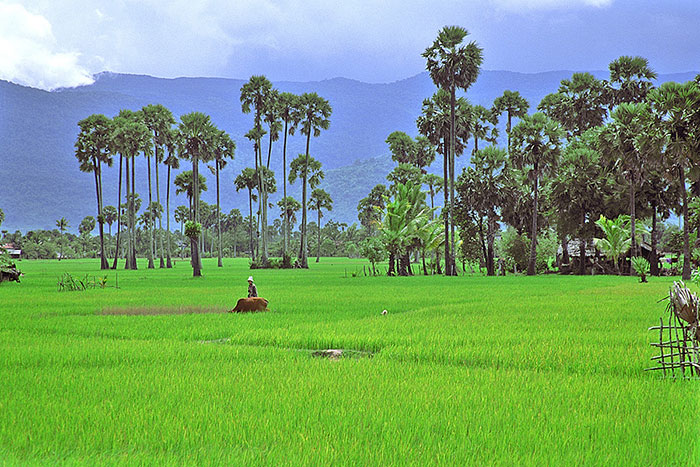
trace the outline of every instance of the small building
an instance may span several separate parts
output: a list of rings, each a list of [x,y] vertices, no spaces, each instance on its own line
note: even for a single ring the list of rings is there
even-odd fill
[[[14,259],[19,259],[22,253],[21,249],[17,249],[15,245],[12,243],[8,243],[0,246],[1,249],[3,249],[8,252],[9,256]]]
[[[597,273],[614,273],[616,265],[594,246],[594,242],[590,240],[586,242],[584,261],[584,274]],[[568,241],[567,250],[569,258],[568,263],[564,261],[563,249],[561,244],[557,251],[557,262],[561,273],[568,274],[572,273],[577,274],[580,270],[580,264],[581,260],[580,249],[581,242],[577,239]],[[632,254],[630,249],[624,256],[620,258],[620,269],[623,274],[629,272],[631,267],[630,260]],[[640,255],[651,262],[651,246],[645,242],[641,242],[638,244]],[[660,251],[656,253],[660,256]]]

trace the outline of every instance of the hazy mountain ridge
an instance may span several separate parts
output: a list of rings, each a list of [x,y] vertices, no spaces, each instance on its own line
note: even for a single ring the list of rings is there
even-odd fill
[[[245,80],[220,78],[182,78],[168,79],[105,72],[97,75],[92,85],[49,92],[0,81],[0,207],[7,215],[2,230],[53,228],[56,219],[66,216],[74,232],[83,216],[96,214],[93,176],[79,172],[72,148],[78,132],[77,121],[91,114],[99,112],[111,117],[123,108],[138,109],[147,104],[160,103],[171,109],[176,117],[192,111],[208,113],[216,125],[230,133],[237,144],[235,159],[222,171],[222,210],[227,212],[236,206],[245,215],[247,211],[247,193],[234,191],[233,180],[243,167],[253,165],[252,144],[242,136],[252,127],[252,116],[241,113],[239,94]],[[333,108],[330,129],[311,141],[311,154],[323,162],[326,179],[322,185],[335,201],[335,208],[325,217],[348,223],[356,221],[356,203],[377,183],[385,182],[383,177],[392,167],[385,140],[389,133],[399,130],[416,135],[415,120],[420,113],[422,101],[434,93],[435,88],[426,72],[388,84],[371,84],[344,78],[337,78],[312,82],[274,82],[278,89],[295,93],[314,92],[329,100]],[[545,94],[556,91],[561,80],[572,75],[572,71],[556,71],[532,74],[503,71],[483,71],[475,85],[470,88],[467,97],[471,102],[488,106],[506,89],[517,90],[529,100],[532,110]],[[114,167],[105,171],[104,194],[106,203],[117,205],[117,158]],[[275,203],[282,193],[282,140],[274,144],[271,165],[278,179],[278,192],[270,199]],[[297,134],[288,139],[287,163],[304,150],[305,138]],[[136,190],[146,199],[147,188],[144,158],[139,158]],[[695,72],[660,75],[659,81],[687,81],[695,76]],[[205,168],[202,172],[208,179],[209,190],[202,198],[212,204],[215,199],[215,180]],[[291,195],[299,198],[299,182],[289,190]],[[180,196],[171,202],[172,208],[187,201]],[[430,170],[441,174],[441,165],[438,159]],[[596,71],[594,75],[604,79],[608,72]],[[161,189],[164,190],[165,173],[161,170]],[[270,215],[270,221],[278,215],[275,208]],[[188,163],[184,160],[180,170],[187,170]],[[459,164],[464,166],[468,157],[462,157]]]

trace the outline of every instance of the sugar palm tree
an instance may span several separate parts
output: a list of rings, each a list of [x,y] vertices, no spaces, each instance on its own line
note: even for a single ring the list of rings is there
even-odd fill
[[[174,218],[176,222],[180,223],[181,227],[181,233],[185,232],[184,231],[184,223],[189,219],[190,213],[190,209],[185,206],[181,205],[176,207],[174,211]]]
[[[103,212],[104,220],[105,224],[107,224],[110,236],[112,235],[111,230],[111,225],[117,220],[118,214],[117,210],[113,205],[103,206]]]
[[[61,237],[63,237],[63,234],[68,227],[70,227],[67,220],[66,221],[65,217],[61,217],[60,219],[56,221],[56,225],[59,230],[61,234]],[[62,259],[63,255],[64,254],[62,254],[64,242],[62,238],[61,243],[59,257],[59,261]]]
[[[299,122],[299,116],[297,103],[298,101],[298,96],[287,92],[281,92],[278,99],[279,111],[279,115],[284,123],[283,138],[283,201],[288,200],[287,193],[287,169],[286,158],[287,138],[288,134],[293,135]],[[290,223],[288,217],[283,217],[283,255],[286,256],[289,245],[289,241]],[[286,206],[282,210],[283,213],[289,212]]]
[[[213,141],[218,130],[211,122],[209,116],[199,112],[193,112],[181,116],[181,121],[179,125],[179,153],[181,157],[192,161],[193,193],[193,205],[194,217],[193,222],[199,223],[199,174],[198,165],[199,161],[207,162],[213,158]],[[192,237],[191,241],[192,255],[193,277],[201,277],[201,263],[198,238]]]
[[[166,223],[167,239],[166,262],[166,268],[172,268],[172,263],[171,238],[172,234],[170,230],[170,191],[171,171],[174,170],[179,169],[179,160],[177,156],[177,132],[171,129],[167,142],[166,147],[168,151],[168,155],[164,162],[164,164],[168,167],[166,181]]]
[[[498,130],[496,126],[498,122],[498,117],[491,109],[487,109],[480,105],[476,105],[470,107],[471,121],[471,132],[473,137],[474,145],[472,152],[473,154],[479,151],[479,141],[485,141],[491,144],[496,144],[498,136]]]
[[[213,147],[214,155],[213,161],[215,165],[209,167],[212,172],[216,177],[216,186],[217,206],[216,210],[217,220],[218,250],[218,267],[222,267],[222,246],[221,231],[220,208],[220,195],[219,172],[227,165],[227,159],[233,159],[236,145],[227,133],[223,131],[219,131],[215,138]]]
[[[262,127],[264,113],[270,102],[272,91],[272,83],[264,76],[257,75],[250,78],[248,82],[243,85],[241,89],[240,100],[243,113],[247,113],[254,112],[254,127],[246,136],[254,142],[255,162],[255,168],[257,176],[262,177],[262,171],[257,170],[263,165],[261,144],[263,135],[267,132]],[[267,239],[267,197],[265,191],[265,185],[262,179],[258,178],[258,184],[260,199],[261,231],[262,249],[260,261],[264,267],[268,262]]]
[[[289,223],[292,228],[297,221],[296,213],[301,209],[301,204],[297,200],[290,196],[285,199],[282,199],[277,202],[277,205],[280,209],[280,216],[283,220],[288,219]]]
[[[79,162],[81,171],[94,173],[97,203],[97,219],[99,224],[101,269],[110,269],[105,255],[103,226],[104,220],[102,209],[103,205],[102,188],[102,163],[111,166],[113,161],[110,146],[110,140],[113,121],[101,114],[94,114],[78,122],[80,130],[75,145],[75,155]]]
[[[146,152],[150,150],[150,137],[148,128],[142,121],[139,114],[128,110],[123,110],[113,119],[113,126],[110,138],[110,144],[113,152],[120,154],[120,159],[124,159],[126,163],[126,193],[128,214],[127,218],[128,244],[125,269],[136,269],[136,238],[135,225],[136,211],[133,202],[135,195],[135,157],[141,152]],[[119,216],[121,215],[121,163],[120,161],[119,196],[118,206]],[[116,269],[119,246],[119,233],[118,231],[117,248],[112,268]],[[131,164],[131,174],[129,169]]]
[[[454,170],[456,135],[455,110],[456,106],[456,88],[466,91],[477,79],[483,59],[483,50],[473,41],[467,44],[461,43],[468,34],[467,30],[458,26],[447,26],[439,31],[436,41],[421,55],[428,61],[426,67],[435,85],[448,91],[450,95],[450,129],[449,160],[444,162],[449,166],[450,194],[450,199],[454,199]],[[457,275],[454,258],[455,246],[455,230],[451,204],[446,206],[450,227],[451,246],[450,263],[446,268],[446,275]]]
[[[650,67],[647,59],[639,56],[622,56],[609,63],[610,76],[609,81],[609,104],[611,108],[623,103],[635,103],[644,102],[648,93],[653,89],[653,80],[657,78],[657,75]]]
[[[170,143],[169,141],[172,135],[172,128],[175,122],[172,112],[161,104],[144,106],[141,111],[144,117],[144,122],[148,127],[151,132],[154,158],[156,194],[156,200],[160,205],[159,172],[159,165],[165,161],[165,149]],[[164,251],[162,232],[162,219],[158,218],[158,246],[160,262],[160,268],[165,268]],[[155,249],[155,221],[152,230],[152,242]],[[150,160],[148,161],[149,175],[149,204],[152,200],[150,194]]]
[[[452,111],[450,93],[443,89],[439,89],[432,97],[423,101],[422,113],[416,121],[419,131],[436,147],[437,151],[443,155],[443,192],[444,198],[443,213],[445,242],[443,242],[446,260],[445,264],[454,265],[454,256],[451,252],[449,215],[448,208],[451,204],[450,180],[449,175],[449,156],[451,120]],[[462,154],[470,136],[469,130],[470,126],[470,107],[466,99],[461,97],[457,99],[454,111],[456,128],[455,141],[455,154]]]
[[[297,175],[301,176],[303,180],[302,189],[302,212],[301,237],[299,259],[302,268],[308,268],[307,251],[307,194],[307,185],[314,187],[307,178],[313,176],[314,172],[320,172],[320,162],[317,169],[311,168],[310,145],[310,136],[319,137],[321,130],[329,129],[332,109],[328,101],[314,93],[305,93],[300,96],[298,101],[299,117],[299,127],[302,134],[307,136],[304,162],[298,162],[296,169],[290,168],[289,180],[292,184],[292,170],[296,170]],[[296,158],[292,165],[300,159]]]
[[[692,165],[695,155],[699,153],[700,137],[700,87],[694,80],[683,84],[672,82],[665,83],[650,93],[649,98],[655,111],[660,117],[660,127],[666,138],[666,156],[669,162],[677,171],[682,201],[684,252],[684,261],[682,275],[684,280],[690,279],[690,250],[688,221],[688,203],[686,189],[686,171]]]
[[[255,262],[255,251],[253,243],[253,217],[252,204],[255,199],[253,191],[257,187],[258,183],[256,171],[252,168],[244,168],[240,174],[236,178],[234,182],[237,191],[244,189],[248,189],[249,199],[249,207],[250,211],[249,220],[249,229],[251,260]]]
[[[541,176],[550,174],[556,167],[560,151],[560,145],[563,131],[558,124],[542,113],[537,113],[525,117],[512,129],[511,156],[513,164],[521,170],[527,170],[532,184],[532,191],[534,198],[534,204],[532,212],[530,256],[527,274],[533,276],[536,272],[536,254],[539,181]]]
[[[612,156],[614,164],[626,178],[629,186],[631,241],[632,256],[638,256],[636,236],[636,194],[645,175],[646,158],[638,149],[637,139],[639,135],[653,130],[649,128],[651,117],[648,104],[644,103],[635,104],[623,102],[617,106],[611,115],[612,119],[600,133],[600,143],[604,153]]]
[[[508,137],[507,144],[510,149],[510,137],[512,126],[512,118],[522,118],[527,114],[529,107],[529,102],[516,91],[505,90],[502,96],[495,99],[492,109],[495,115],[501,115],[504,111],[507,114],[506,131]]]
[[[320,188],[316,188],[311,193],[309,201],[309,209],[317,211],[318,217],[318,234],[317,255],[316,262],[319,262],[320,258],[321,232],[321,224],[322,210],[324,209],[328,211],[332,210],[333,201],[329,194],[324,190]]]

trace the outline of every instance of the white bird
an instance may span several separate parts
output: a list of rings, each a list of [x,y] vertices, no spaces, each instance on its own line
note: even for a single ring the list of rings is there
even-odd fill
[[[384,309],[381,314],[384,315],[386,315],[388,313],[386,309]]]

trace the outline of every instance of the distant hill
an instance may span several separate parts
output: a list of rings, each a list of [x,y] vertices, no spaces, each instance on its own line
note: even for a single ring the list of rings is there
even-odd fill
[[[49,92],[0,81],[0,207],[7,216],[0,229],[12,231],[54,227],[56,219],[66,216],[74,232],[84,216],[95,215],[94,184],[90,175],[79,172],[73,146],[78,131],[77,121],[93,113],[102,113],[111,117],[124,108],[136,110],[147,104],[160,103],[172,110],[176,117],[191,111],[200,111],[209,114],[215,124],[229,133],[238,142],[235,158],[222,173],[222,209],[226,212],[235,207],[245,214],[247,207],[246,193],[235,193],[233,180],[243,167],[253,166],[252,145],[243,136],[252,126],[252,116],[241,113],[239,91],[245,80],[210,78],[187,78],[167,79],[104,72],[98,75],[92,85]],[[334,210],[325,217],[348,223],[356,222],[356,204],[376,183],[385,183],[384,177],[392,166],[385,140],[389,133],[399,130],[416,135],[415,120],[420,113],[422,100],[436,91],[426,72],[407,79],[387,84],[370,84],[343,78],[312,82],[275,82],[278,89],[295,93],[314,92],[329,100],[333,108],[330,129],[311,141],[311,154],[323,163],[326,176],[323,186],[335,201]],[[506,89],[517,90],[535,107],[544,95],[556,90],[561,80],[571,76],[571,70],[529,74],[501,71],[483,71],[466,96],[471,102],[488,106]],[[104,194],[107,204],[117,204],[116,167],[105,171]],[[272,168],[276,174],[279,186],[278,193],[270,198],[275,203],[281,196],[282,144],[274,145]],[[304,151],[304,138],[299,133],[288,140],[288,160]],[[695,72],[660,76],[659,81],[687,81],[695,76]],[[211,203],[215,201],[214,178],[204,169],[210,189],[202,198]],[[146,193],[145,164],[141,162],[137,184],[139,193]],[[442,166],[437,160],[430,170],[441,174]],[[177,197],[172,206],[186,203],[185,197]],[[297,183],[290,193],[298,198],[300,190]],[[593,72],[598,77],[606,77],[608,72]],[[271,219],[278,215],[275,208],[270,215]]]

